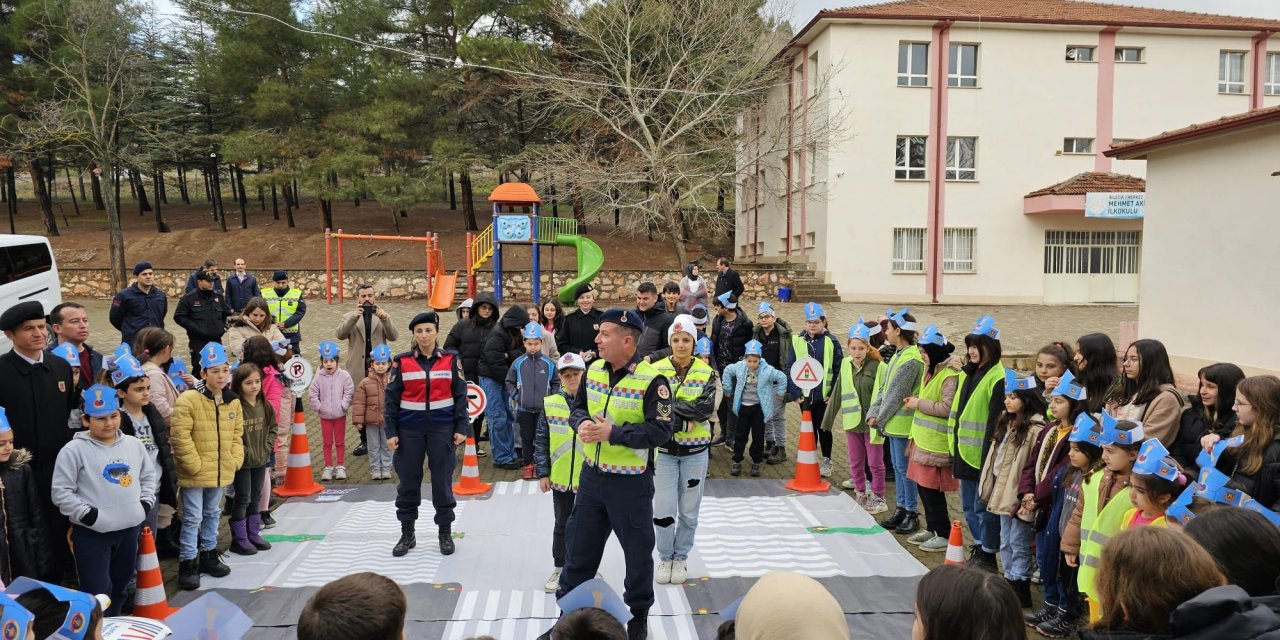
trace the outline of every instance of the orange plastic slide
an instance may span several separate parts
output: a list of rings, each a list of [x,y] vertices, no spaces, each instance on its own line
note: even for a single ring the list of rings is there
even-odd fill
[[[451,308],[455,297],[458,277],[458,272],[456,271],[451,275],[447,275],[442,272],[436,274],[434,278],[434,286],[429,295],[428,306],[438,311],[444,311]]]

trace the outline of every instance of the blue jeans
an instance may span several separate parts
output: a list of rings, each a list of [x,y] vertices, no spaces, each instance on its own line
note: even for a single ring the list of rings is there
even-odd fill
[[[1060,540],[1055,527],[1052,531],[1046,526],[1046,530],[1035,533],[1036,549],[1036,557],[1044,590],[1044,600],[1047,605],[1062,608],[1066,608],[1065,594],[1060,590],[1058,580],[1058,564],[1060,556]]]
[[[986,504],[980,500],[979,480],[965,480],[961,479],[961,498],[965,519],[975,543],[979,543],[984,552],[995,554],[1000,551],[1000,530],[999,517],[987,511]]]
[[[895,484],[896,505],[914,513],[918,511],[918,487],[915,482],[907,478],[909,459],[907,453],[909,439],[905,437],[888,436],[888,441],[891,451]]]
[[[183,509],[182,526],[180,533],[180,560],[194,560],[197,556],[197,546],[199,551],[208,551],[216,548],[223,493],[220,487],[213,488],[184,488],[180,490]]]
[[[710,451],[705,450],[699,453],[687,456],[677,456],[656,452],[655,477],[654,517],[656,528],[656,547],[661,561],[686,561],[693,545],[698,519],[698,513],[704,490]],[[655,521],[670,519],[669,524],[663,525]]]
[[[1033,535],[1032,524],[1021,520],[1015,516],[999,515],[999,520],[1001,541],[1000,552],[1000,557],[1006,579],[1015,581],[1022,580],[1029,580],[1032,574],[1032,562],[1031,543]]]
[[[494,464],[506,464],[516,461],[514,434],[512,428],[512,419],[508,407],[509,400],[503,382],[481,375],[479,383],[486,396],[487,404],[485,414],[488,425]]]

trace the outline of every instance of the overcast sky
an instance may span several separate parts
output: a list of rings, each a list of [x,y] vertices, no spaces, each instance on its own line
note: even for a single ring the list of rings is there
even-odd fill
[[[1110,4],[1118,4],[1232,15],[1280,19],[1280,0],[1126,0],[1122,2],[1108,2],[1097,0]],[[884,0],[778,0],[790,3],[791,22],[797,31],[810,21],[819,10],[875,4],[880,4]]]

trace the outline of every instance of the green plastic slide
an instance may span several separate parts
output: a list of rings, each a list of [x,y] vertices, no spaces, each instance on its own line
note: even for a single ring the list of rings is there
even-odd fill
[[[603,253],[599,245],[584,236],[563,234],[556,236],[556,245],[571,246],[576,249],[578,275],[559,290],[558,297],[562,304],[569,306],[575,305],[574,293],[578,286],[588,283],[596,276],[602,267],[604,260]]]

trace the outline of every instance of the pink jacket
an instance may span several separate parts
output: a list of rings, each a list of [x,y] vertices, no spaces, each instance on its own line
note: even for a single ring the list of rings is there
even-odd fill
[[[284,421],[279,420],[279,416],[288,416],[290,421],[292,416],[292,406],[288,412],[281,413],[282,402],[281,401],[284,390],[284,386],[279,377],[279,371],[274,367],[268,366],[263,374],[261,394],[271,406],[275,408],[279,423]]]
[[[328,374],[322,369],[316,372],[308,391],[308,397],[311,408],[322,418],[327,419],[345,418],[353,402],[355,386],[350,374],[344,369],[339,368],[332,374]]]

